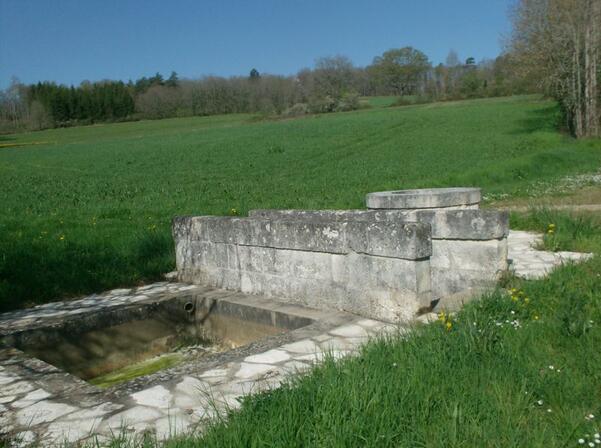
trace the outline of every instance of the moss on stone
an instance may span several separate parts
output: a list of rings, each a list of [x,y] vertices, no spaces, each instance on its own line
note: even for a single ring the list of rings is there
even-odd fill
[[[139,362],[89,380],[89,383],[101,388],[107,388],[130,380],[142,376],[154,373],[160,370],[172,367],[183,361],[184,357],[181,353],[169,353]]]

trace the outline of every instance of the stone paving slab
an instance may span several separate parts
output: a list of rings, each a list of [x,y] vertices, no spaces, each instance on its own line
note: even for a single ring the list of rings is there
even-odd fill
[[[542,278],[549,274],[555,268],[569,262],[579,262],[587,260],[591,258],[594,254],[571,252],[554,252],[539,250],[536,249],[542,242],[543,235],[539,233],[520,231],[510,231],[508,238],[508,257],[510,261],[510,267],[516,276],[528,279],[537,279]]]

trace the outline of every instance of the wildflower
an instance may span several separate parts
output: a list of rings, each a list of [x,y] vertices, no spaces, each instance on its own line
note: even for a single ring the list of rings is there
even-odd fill
[[[553,365],[549,365],[548,367],[550,370],[554,370],[554,366]]]
[[[537,403],[540,407],[541,406],[543,405],[543,400],[538,400]]]
[[[579,440],[578,438],[578,443],[580,444],[584,444],[585,442],[585,440],[581,438]]]
[[[63,241],[65,238],[65,236],[64,235],[60,235],[59,240]]]
[[[590,442],[588,443],[589,447],[593,447],[596,445],[592,442]]]
[[[547,413],[552,413],[552,409],[550,408],[548,408],[547,411]]]
[[[438,318],[441,322],[445,322],[446,320],[446,315],[445,313],[441,311],[438,316]]]
[[[585,416],[585,419],[588,420],[593,420],[595,418],[594,414],[587,414],[589,415]]]
[[[534,320],[539,320],[539,316],[538,315],[534,315],[533,319],[534,317]]]
[[[531,300],[527,297],[524,298],[524,303],[528,304],[530,301]]]
[[[452,323],[449,321],[446,322],[446,327],[447,331],[450,331],[452,327]]]

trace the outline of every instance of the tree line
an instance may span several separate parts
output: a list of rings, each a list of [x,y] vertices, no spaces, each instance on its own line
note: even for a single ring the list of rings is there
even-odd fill
[[[515,60],[507,54],[492,60],[476,61],[470,57],[462,61],[456,52],[451,50],[445,62],[434,66],[424,52],[410,47],[389,50],[378,56],[366,67],[358,67],[346,56],[325,57],[317,59],[314,67],[302,69],[295,76],[280,76],[260,73],[253,68],[247,76],[228,77],[207,76],[196,79],[180,79],[174,71],[166,80],[160,73],[128,82],[106,80],[92,83],[85,81],[76,87],[47,82],[24,85],[15,80],[8,88],[0,93],[0,131],[9,132],[115,121],[238,113],[260,113],[268,115],[294,116],[303,114],[353,110],[363,106],[359,97],[383,95],[399,97],[397,104],[507,95],[534,91],[538,87],[527,77],[516,76]]]
[[[566,127],[575,137],[592,137],[601,136],[601,46],[601,0],[519,0],[513,13],[513,33],[509,50],[522,77],[534,79],[546,94],[557,99],[563,112]]]

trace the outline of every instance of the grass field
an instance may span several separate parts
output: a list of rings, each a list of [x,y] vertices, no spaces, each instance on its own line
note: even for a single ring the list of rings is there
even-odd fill
[[[393,108],[381,108],[287,120],[269,121],[241,115],[174,119],[71,128],[0,137],[0,204],[0,311],[123,285],[153,280],[174,267],[170,225],[172,216],[188,214],[243,214],[251,208],[361,208],[366,192],[413,187],[450,186],[482,186],[486,195],[525,196],[531,183],[577,173],[596,171],[601,164],[601,144],[598,140],[577,142],[556,132],[558,113],[555,104],[532,97],[515,97]]]

